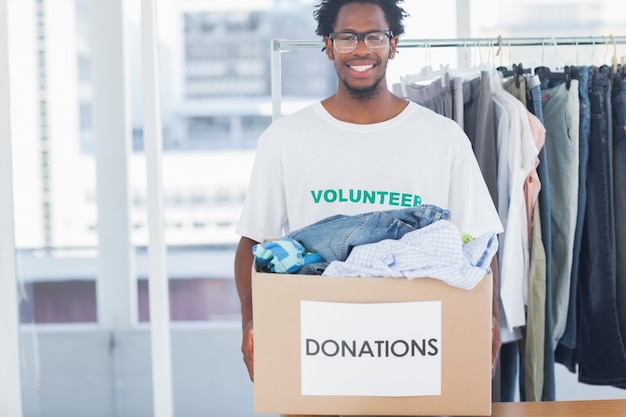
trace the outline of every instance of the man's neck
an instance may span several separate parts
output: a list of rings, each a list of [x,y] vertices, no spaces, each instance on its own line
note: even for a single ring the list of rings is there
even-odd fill
[[[362,100],[354,97],[345,90],[338,90],[334,95],[322,100],[322,104],[329,113],[337,119],[346,122],[358,124],[370,124],[382,122],[393,118],[403,111],[408,102],[394,95],[385,88],[375,96]]]

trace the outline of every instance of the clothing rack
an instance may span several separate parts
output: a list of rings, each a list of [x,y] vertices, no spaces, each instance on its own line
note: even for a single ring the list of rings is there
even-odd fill
[[[553,47],[562,46],[589,46],[626,44],[626,36],[611,36],[589,36],[579,37],[575,36],[565,37],[539,37],[483,38],[447,39],[443,38],[435,39],[405,39],[401,38],[398,44],[398,48],[426,48],[447,47],[464,48],[487,47],[495,48],[525,46],[549,46]],[[281,52],[290,51],[298,49],[322,48],[325,44],[320,40],[272,40],[271,59],[271,84],[272,106],[272,119],[275,120],[281,117],[281,97],[282,93],[281,80]]]

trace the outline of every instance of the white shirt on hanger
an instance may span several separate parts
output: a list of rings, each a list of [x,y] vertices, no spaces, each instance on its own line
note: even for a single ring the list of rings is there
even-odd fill
[[[522,103],[503,88],[501,74],[495,73],[492,77],[492,88],[498,125],[497,135],[498,163],[498,209],[505,231],[500,237],[500,256],[499,260],[500,284],[500,292],[504,314],[503,323],[508,331],[526,324],[525,307],[528,301],[529,259],[528,225],[525,202],[524,183],[534,167],[538,152],[534,142],[528,119],[527,110]]]

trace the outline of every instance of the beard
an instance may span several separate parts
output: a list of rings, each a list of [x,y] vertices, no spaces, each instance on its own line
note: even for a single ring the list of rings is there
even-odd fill
[[[349,84],[347,80],[340,76],[339,65],[337,61],[335,61],[335,66],[340,79],[347,91],[353,99],[363,102],[371,100],[378,96],[380,93],[379,88],[381,83],[384,79],[386,75],[387,62],[385,61],[381,63],[383,69],[382,73],[370,86],[362,87],[355,87]]]
[[[384,75],[375,80],[375,81],[372,85],[365,87],[359,88],[351,86],[345,79],[341,79],[346,89],[352,98],[359,101],[364,102],[368,101],[376,97],[380,94],[379,87],[383,79]]]

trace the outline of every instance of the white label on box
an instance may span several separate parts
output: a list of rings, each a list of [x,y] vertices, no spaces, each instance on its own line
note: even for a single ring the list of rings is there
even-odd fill
[[[347,303],[308,301],[301,301],[301,375],[302,395],[345,396],[432,396],[441,395],[441,358],[442,350],[441,329],[442,323],[441,301],[378,303]]]

